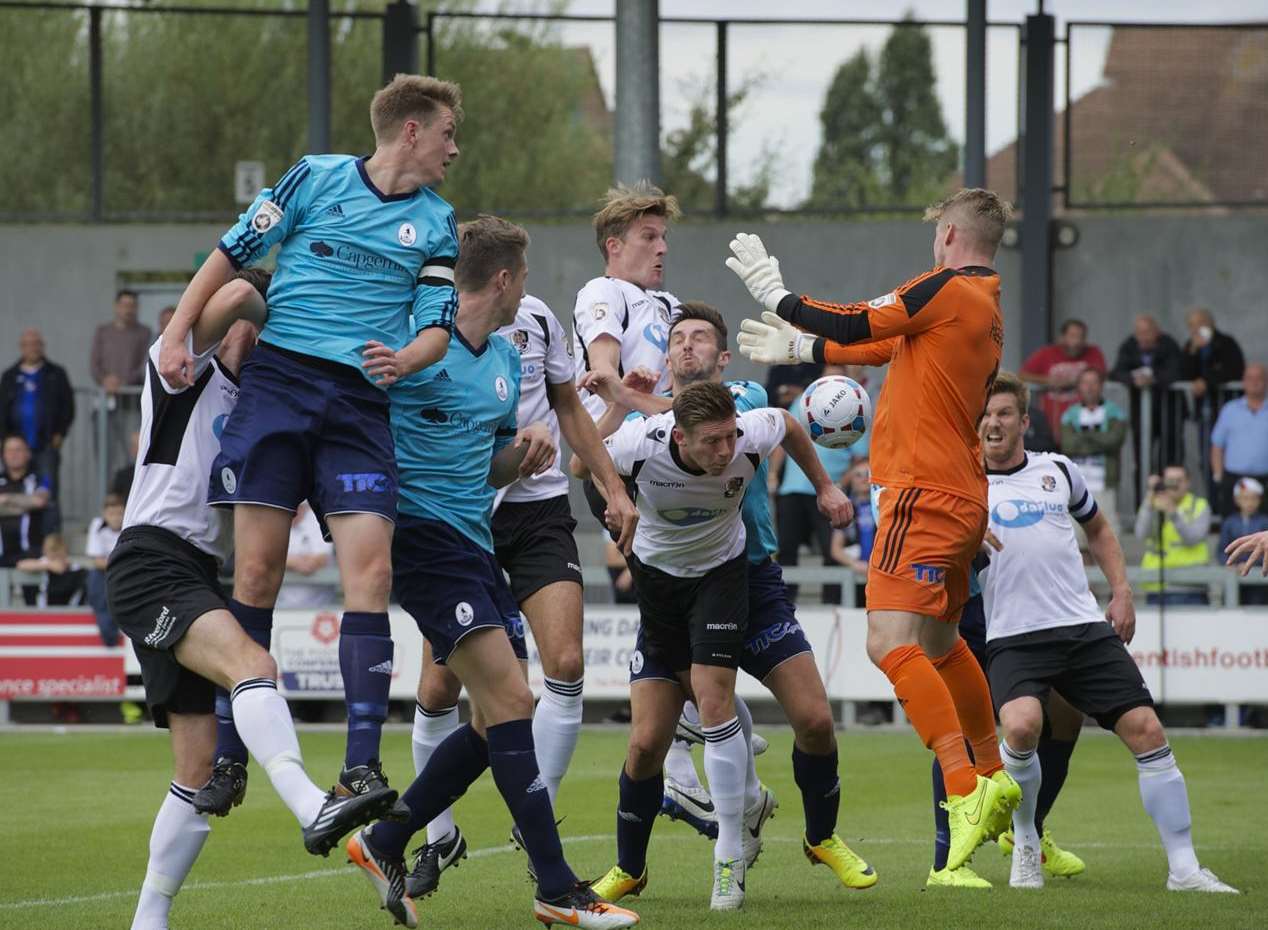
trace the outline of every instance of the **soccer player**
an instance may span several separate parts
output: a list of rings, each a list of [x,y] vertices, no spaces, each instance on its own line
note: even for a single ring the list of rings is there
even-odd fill
[[[631,186],[620,185],[607,191],[602,208],[594,215],[592,223],[605,265],[604,275],[590,280],[578,293],[572,322],[577,339],[576,374],[579,381],[589,371],[619,377],[642,366],[657,376],[656,390],[663,392],[670,386],[666,358],[668,328],[680,302],[671,294],[660,289],[663,283],[668,224],[681,216],[677,199],[644,181]],[[606,409],[602,398],[583,390],[583,402],[596,421]]]
[[[618,472],[635,480],[641,517],[628,565],[635,577],[640,616],[640,646],[632,662],[631,732],[627,756],[620,777],[617,825],[618,873],[609,872],[602,884],[614,897],[639,890],[645,882],[645,851],[662,796],[661,774],[665,753],[674,734],[685,692],[695,699],[705,737],[704,763],[717,816],[711,909],[728,910],[743,907],[746,862],[743,840],[745,795],[761,795],[749,761],[745,728],[737,714],[734,697],[736,669],[745,650],[750,610],[746,530],[740,513],[745,490],[752,484],[765,491],[757,471],[774,448],[781,444],[814,482],[821,509],[835,525],[846,525],[852,512],[846,497],[825,475],[809,438],[783,410],[762,407],[737,415],[733,392],[716,381],[697,381],[675,394],[670,412],[626,421],[607,441]],[[673,678],[638,679],[645,663],[652,663]]]
[[[984,674],[956,629],[969,592],[969,572],[987,526],[986,488],[976,424],[999,363],[1004,335],[999,302],[1000,279],[992,265],[1010,210],[993,192],[968,188],[931,207],[924,218],[935,223],[932,270],[871,301],[842,305],[793,295],[784,287],[777,260],[769,257],[759,237],[742,233],[730,244],[734,256],[726,261],[766,311],[761,322],[745,320],[739,340],[741,351],[766,365],[805,362],[889,364],[889,372],[877,405],[871,454],[877,537],[868,569],[868,657],[886,674],[922,742],[936,753],[946,782],[950,840],[947,868],[960,868],[980,844],[1004,831],[1021,792],[1000,761],[990,695]],[[841,357],[839,346],[863,343],[867,352]]]
[[[400,75],[375,94],[369,110],[377,148],[368,159],[342,155],[306,156],[257,197],[196,274],[163,335],[159,372],[171,385],[190,384],[192,362],[182,343],[211,293],[237,269],[259,261],[277,244],[277,268],[269,295],[270,314],[257,351],[243,373],[241,403],[224,428],[221,451],[211,471],[209,501],[233,508],[237,551],[232,609],[249,634],[267,648],[276,598],[283,578],[291,520],[299,503],[306,498],[334,542],[346,606],[340,625],[340,664],[347,702],[348,738],[337,790],[354,794],[385,783],[379,761],[380,736],[388,705],[393,653],[387,609],[397,485],[385,387],[441,358],[448,344],[454,308],[453,269],[457,254],[453,210],[430,189],[444,180],[447,166],[459,153],[453,138],[463,110],[458,86],[426,77]],[[222,693],[220,746],[213,781],[199,793],[198,808],[222,815],[242,799],[246,784],[245,752],[233,729],[229,703]]]
[[[1054,685],[1073,706],[1118,735],[1135,757],[1142,803],[1156,825],[1168,860],[1168,890],[1238,893],[1198,863],[1192,842],[1190,810],[1186,786],[1141,675],[1125,646],[1134,635],[1135,613],[1122,550],[1111,526],[1096,504],[1077,465],[1061,454],[1028,453],[1024,448],[1029,390],[1016,376],[1002,371],[992,386],[980,430],[990,490],[991,529],[1001,545],[981,574],[987,621],[987,647],[991,685],[1003,733],[1000,750],[1008,770],[1022,787],[1022,802],[1013,816],[1014,846],[1010,885],[1037,889],[1045,882],[1040,864],[1040,838],[1033,819],[1042,775],[1036,750],[1043,721],[1042,702]],[[1103,615],[1090,591],[1071,517],[1083,524],[1092,556],[1110,584],[1112,597]]]
[[[576,877],[564,859],[549,797],[536,760],[531,717],[534,700],[518,662],[527,656],[517,606],[494,555],[489,519],[496,488],[549,468],[557,455],[548,426],[539,422],[516,430],[521,366],[517,350],[493,331],[512,322],[523,297],[528,237],[524,229],[492,216],[462,226],[456,277],[460,300],[452,344],[441,363],[398,384],[392,391],[392,422],[401,479],[400,519],[393,546],[395,590],[403,607],[416,619],[436,662],[445,664],[466,687],[474,709],[473,719],[441,742],[403,798],[411,812],[407,824],[380,822],[348,839],[349,858],[364,871],[395,920],[411,928],[418,924],[414,901],[405,889],[404,850],[411,836],[457,799],[489,767],[522,837],[537,880],[534,913],[539,921],[595,928],[626,927],[638,922],[635,913],[604,902]]]
[[[491,526],[496,560],[509,576],[512,594],[527,620],[542,661],[546,687],[533,713],[533,734],[539,769],[553,805],[577,743],[582,720],[583,661],[582,644],[582,580],[565,475],[557,453],[547,472],[519,477],[498,495]],[[618,543],[627,553],[637,519],[636,511],[573,384],[573,359],[567,336],[548,306],[530,295],[521,301],[514,321],[496,331],[518,350],[521,376],[518,422],[546,422],[558,449],[560,432],[592,470],[610,518],[617,527]],[[436,747],[458,727],[458,700],[462,683],[445,666],[424,660],[412,740],[415,771],[421,774]],[[428,842],[419,849],[406,887],[415,900],[436,889],[441,872],[465,855],[466,841],[448,808],[427,826]]]
[[[142,397],[142,422],[136,472],[120,536],[107,565],[107,596],[112,617],[133,642],[155,725],[170,730],[174,762],[173,780],[153,825],[147,870],[132,926],[134,930],[166,930],[171,905],[208,836],[208,818],[192,807],[193,791],[209,777],[216,739],[213,690],[218,685],[229,691],[243,739],[303,828],[304,843],[310,853],[326,855],[344,833],[388,811],[397,794],[386,786],[346,800],[323,793],[305,775],[295,730],[285,701],[277,691],[274,659],[245,633],[227,607],[216,576],[232,541],[225,520],[205,502],[205,478],[217,451],[216,428],[238,403],[238,372],[253,348],[265,313],[266,274],[251,272],[217,289],[186,339],[193,385],[169,386],[158,374],[159,342],[151,346]]]
[[[877,883],[876,873],[835,835],[840,796],[834,723],[827,696],[778,564],[772,559],[777,547],[767,491],[767,462],[762,460],[745,492],[741,510],[746,542],[748,605],[747,629],[738,667],[763,683],[778,700],[794,730],[793,772],[801,792],[806,825],[802,848],[811,864],[826,863],[846,887],[867,888]],[[738,414],[768,406],[765,389],[753,381],[722,381],[723,371],[730,360],[726,324],[719,311],[705,303],[684,302],[669,331],[669,359],[674,397],[696,382],[723,384],[732,393]],[[638,816],[637,826],[624,827],[632,840],[621,848],[622,861],[594,884],[596,892],[610,901],[642,890],[647,884],[645,854],[659,801],[658,773],[647,781],[631,781],[623,795],[622,811]],[[751,753],[747,753],[742,847],[747,868],[752,866],[761,850],[761,829],[776,805],[773,793],[759,784]],[[631,688],[665,693],[666,702],[681,698],[676,672],[646,648],[645,635],[640,635],[631,676]],[[643,394],[594,377],[591,381],[616,407],[654,416],[672,410],[673,397]],[[691,767],[673,780],[665,777],[664,796],[685,810],[698,811],[702,802],[714,807]],[[651,756],[657,747],[641,743],[630,751],[631,757]],[[751,732],[751,719],[738,701],[737,709],[747,737]],[[632,742],[652,735],[644,731],[632,734]]]

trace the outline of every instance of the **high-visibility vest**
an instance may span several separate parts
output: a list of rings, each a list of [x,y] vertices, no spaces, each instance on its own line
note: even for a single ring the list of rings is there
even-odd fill
[[[1207,565],[1211,561],[1206,538],[1190,545],[1185,543],[1171,520],[1163,520],[1160,551],[1158,533],[1151,533],[1146,541],[1147,547],[1140,566],[1145,572],[1193,566]],[[1177,511],[1189,522],[1208,509],[1206,500],[1191,493],[1186,494],[1177,507]],[[1159,591],[1159,585],[1154,581],[1143,585],[1145,591]]]

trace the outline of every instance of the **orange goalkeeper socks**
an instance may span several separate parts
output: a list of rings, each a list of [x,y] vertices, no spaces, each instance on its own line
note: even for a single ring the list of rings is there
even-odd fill
[[[978,774],[987,777],[1004,767],[1000,756],[993,709],[988,683],[980,666],[962,637],[948,653],[931,662],[944,682],[953,701],[961,727],[972,748]]]
[[[968,756],[952,696],[942,678],[919,646],[909,645],[893,649],[882,660],[879,666],[893,684],[895,694],[924,744],[935,752],[942,770],[948,795],[967,795],[976,788],[976,771]]]

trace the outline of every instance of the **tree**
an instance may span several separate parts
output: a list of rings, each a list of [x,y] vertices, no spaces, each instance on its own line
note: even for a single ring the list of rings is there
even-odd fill
[[[909,16],[894,28],[884,44],[875,67],[865,50],[861,50],[837,68],[820,114],[823,138],[815,162],[809,206],[851,208],[920,205],[938,194],[957,165],[957,147],[947,132],[936,93],[930,40],[924,28]]]

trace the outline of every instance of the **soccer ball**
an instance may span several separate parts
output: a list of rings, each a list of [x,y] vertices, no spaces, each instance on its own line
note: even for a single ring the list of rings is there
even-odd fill
[[[802,395],[800,417],[801,423],[815,442],[824,447],[837,449],[847,447],[858,441],[870,427],[872,415],[870,398],[862,386],[850,378],[842,376],[826,376],[811,383]]]

